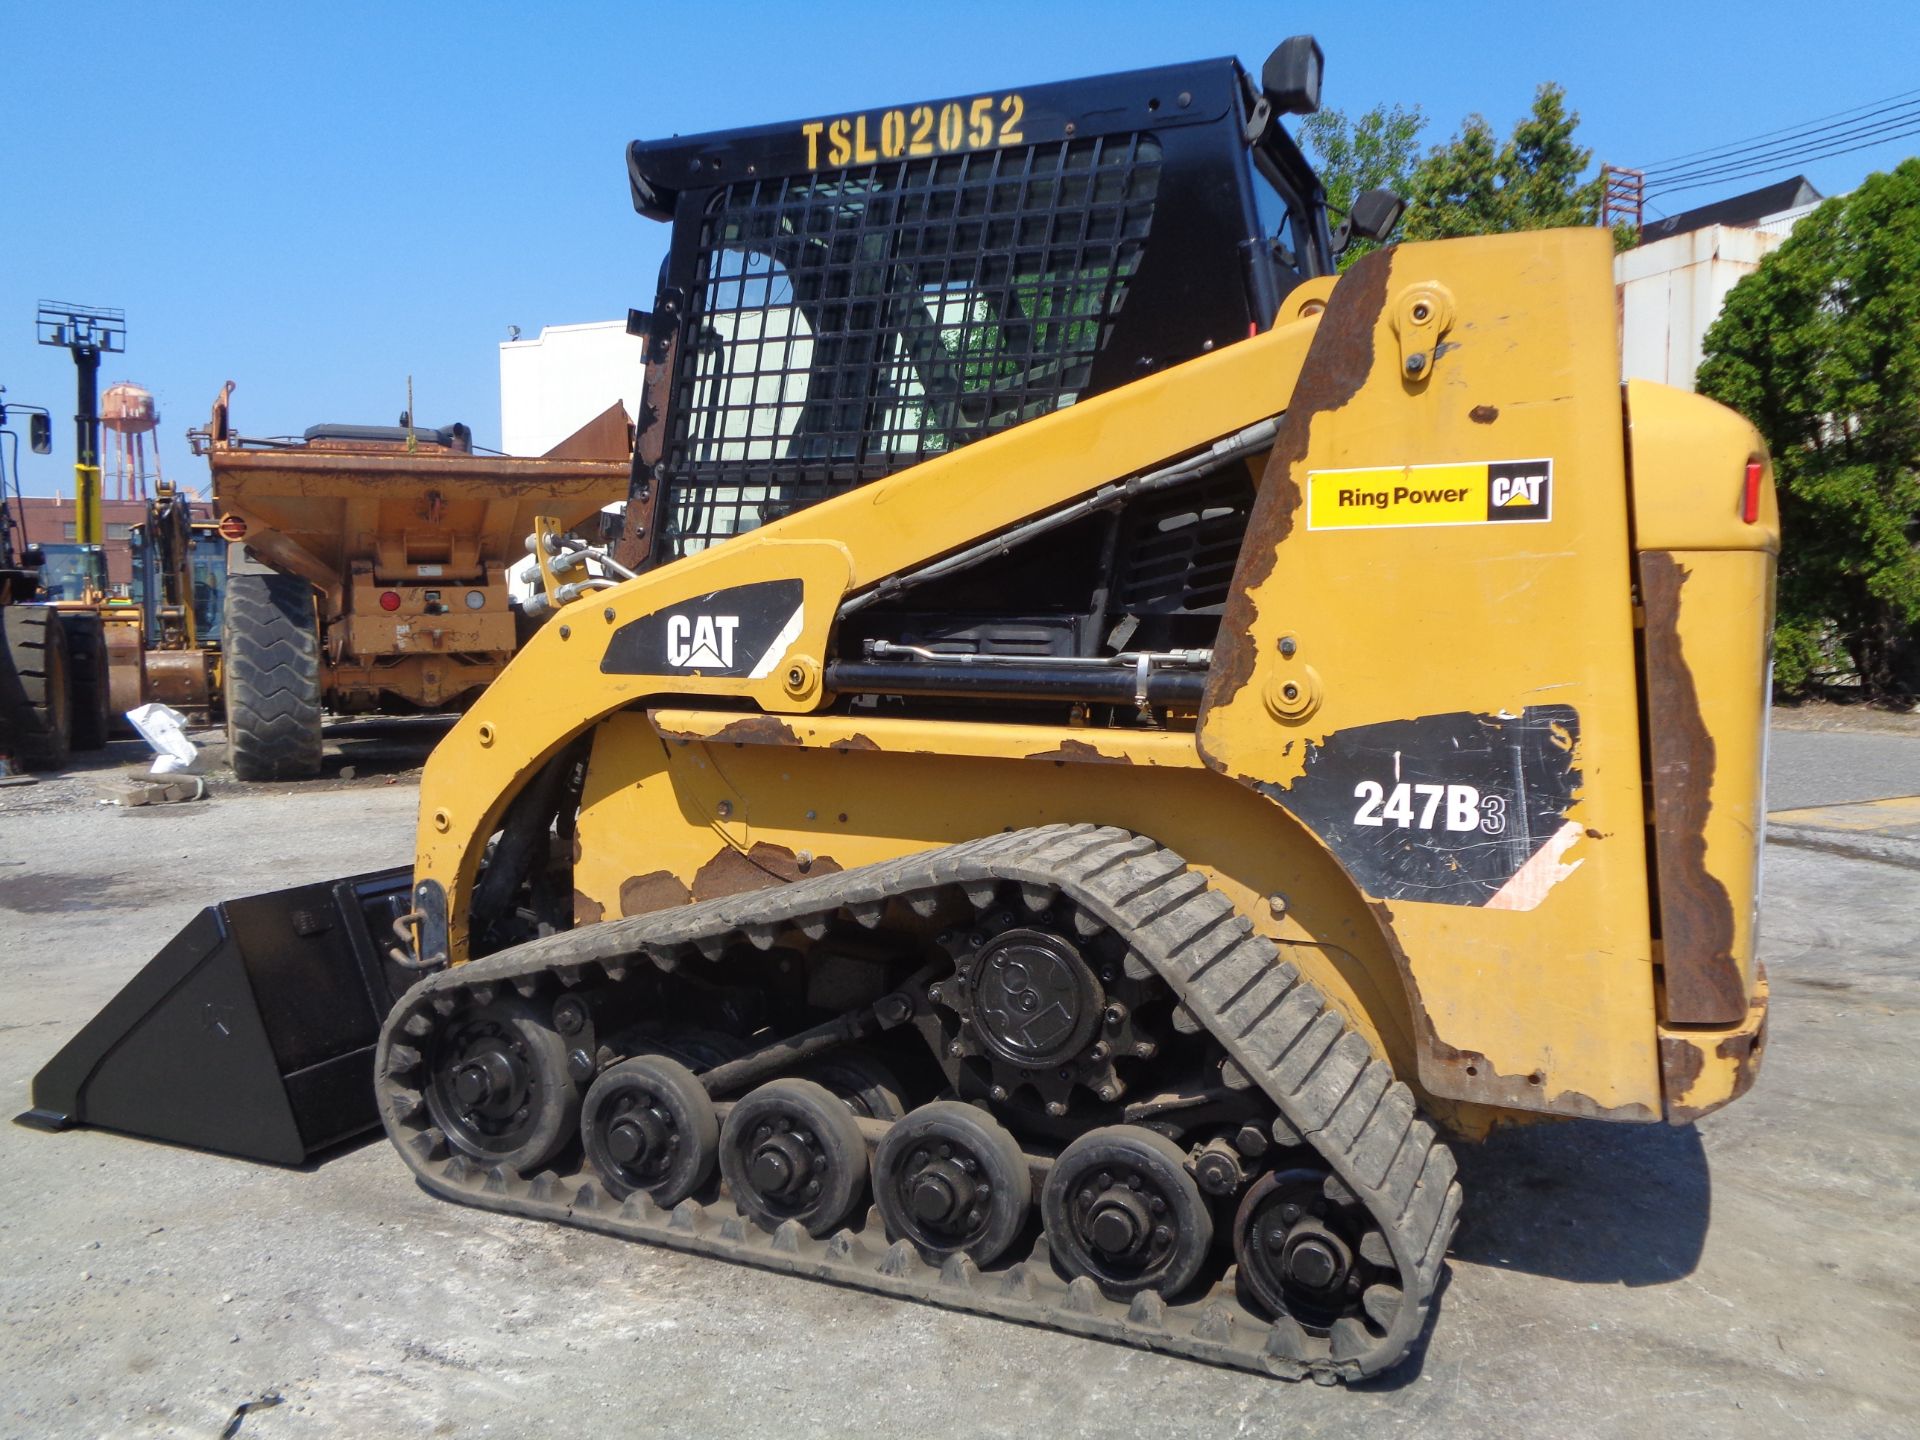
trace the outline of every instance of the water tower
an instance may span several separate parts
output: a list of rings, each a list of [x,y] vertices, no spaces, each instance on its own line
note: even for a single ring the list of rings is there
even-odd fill
[[[145,437],[157,429],[160,418],[153,395],[141,386],[123,380],[107,389],[102,404],[102,423],[113,433],[114,463],[113,498],[117,500],[144,500],[148,498],[149,451]],[[162,480],[157,440],[151,449],[151,475],[156,482]]]

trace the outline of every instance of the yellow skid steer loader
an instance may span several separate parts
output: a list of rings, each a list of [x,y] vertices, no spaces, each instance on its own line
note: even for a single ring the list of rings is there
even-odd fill
[[[423,777],[414,867],[211,909],[39,1078],[43,1123],[91,1123],[288,1161],[376,1122],[423,1185],[455,1201],[1291,1378],[1352,1381],[1394,1365],[1422,1336],[1462,1199],[1449,1143],[1543,1116],[1682,1125],[1740,1095],[1759,1065],[1768,992],[1753,957],[1776,515],[1767,455],[1742,419],[1695,396],[1620,380],[1608,232],[1595,228],[1383,247],[1334,277],[1339,244],[1391,227],[1392,197],[1367,195],[1335,234],[1319,182],[1278,118],[1318,103],[1319,47],[1292,39],[1254,77],[1228,59],[631,146],[635,205],[673,229],[658,299],[633,319],[650,359],[624,538],[596,558],[543,524],[535,543],[552,618],[435,750]],[[217,1035],[195,1017],[216,1003],[241,1017]]]

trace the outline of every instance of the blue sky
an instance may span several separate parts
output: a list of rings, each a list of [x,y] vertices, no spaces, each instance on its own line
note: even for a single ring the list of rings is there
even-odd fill
[[[1436,5],[1388,0],[1328,7],[1120,0],[1091,4],[526,4],[265,6],[9,4],[0,5],[7,80],[0,92],[0,379],[10,398],[55,410],[55,455],[22,455],[28,493],[62,492],[71,484],[73,368],[65,352],[35,346],[32,317],[41,297],[125,308],[129,351],[107,361],[102,380],[135,379],[157,393],[165,471],[193,485],[205,480],[184,439],[231,377],[236,421],[247,434],[295,433],[320,420],[393,423],[412,374],[421,424],[466,420],[483,446],[499,443],[497,343],[519,327],[612,318],[648,303],[666,231],[632,213],[622,159],[628,139],[733,127],[1235,52],[1254,67],[1281,37],[1312,30],[1327,51],[1326,103],[1351,112],[1390,102],[1421,104],[1437,142],[1477,110],[1505,134],[1543,79],[1564,83],[1597,160],[1634,165],[1744,138],[1914,88],[1920,13],[1909,0],[1821,5],[1752,0],[1737,7],[1674,3]],[[1911,138],[1806,167],[1818,187],[1832,194],[1920,149]],[[1674,198],[1673,211],[1765,182],[1754,179]]]

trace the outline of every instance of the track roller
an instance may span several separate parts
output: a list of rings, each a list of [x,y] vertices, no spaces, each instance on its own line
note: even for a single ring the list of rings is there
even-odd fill
[[[581,1134],[586,1158],[610,1194],[619,1199],[643,1190],[661,1207],[669,1209],[698,1190],[712,1173],[718,1154],[719,1124],[711,1101],[695,1075],[682,1064],[663,1055],[644,1055],[624,1061],[605,1071],[589,1088],[581,1112]]]
[[[1172,1296],[1195,1280],[1214,1236],[1211,1214],[1195,1182],[1185,1169],[1182,1150],[1163,1136],[1138,1126],[1123,1125],[1092,1130],[1066,1146],[1050,1172],[1043,1190],[1042,1209],[1053,1252],[1071,1274],[1089,1276],[1111,1298],[1125,1298],[1149,1289]]]
[[[815,1082],[784,1076],[757,1088],[732,1107],[720,1136],[720,1166],[736,1207],[769,1232],[792,1218],[816,1238],[833,1232],[854,1216],[867,1189],[867,1151],[857,1121],[845,1101]]]
[[[969,1104],[939,1100],[916,1109],[888,1130],[875,1151],[872,1167],[874,1196],[890,1239],[908,1239],[928,1262],[937,1264],[954,1255],[965,1254],[980,1266],[988,1266],[1008,1249],[1025,1224],[1031,1201],[1031,1178],[1026,1161],[1015,1138],[993,1118]]]

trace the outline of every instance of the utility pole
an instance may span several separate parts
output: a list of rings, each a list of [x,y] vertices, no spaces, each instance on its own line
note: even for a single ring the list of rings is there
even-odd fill
[[[1644,221],[1645,172],[1611,165],[1602,165],[1602,173],[1604,182],[1601,224],[1609,229],[1622,224],[1631,226],[1637,238]]]
[[[120,309],[78,306],[56,301],[41,301],[36,318],[38,343],[69,349],[75,362],[77,375],[75,492],[76,504],[75,539],[92,548],[90,566],[94,588],[103,593],[106,588],[104,526],[101,513],[100,418],[98,412],[98,372],[101,355],[124,352],[126,332],[124,312]]]

